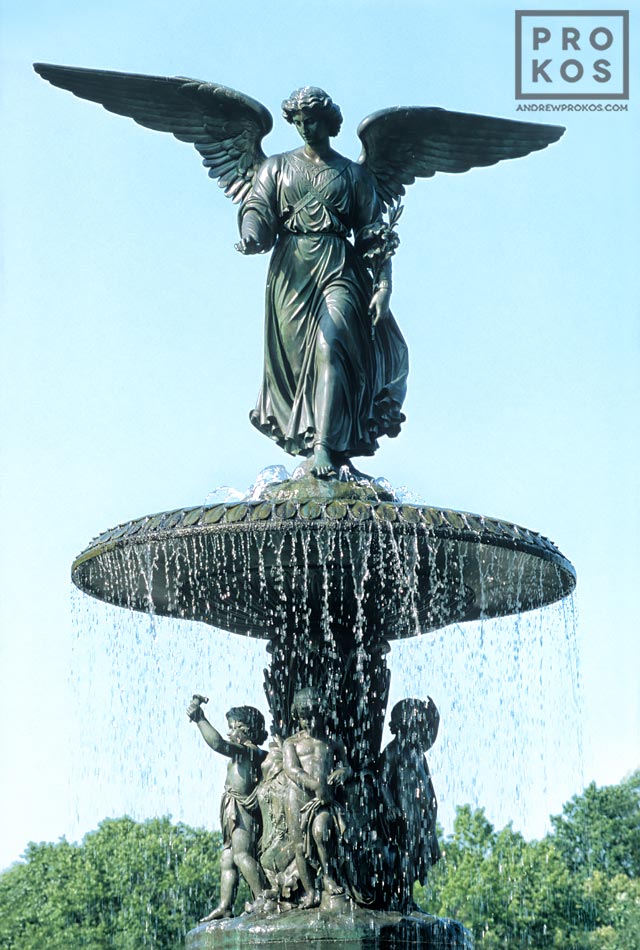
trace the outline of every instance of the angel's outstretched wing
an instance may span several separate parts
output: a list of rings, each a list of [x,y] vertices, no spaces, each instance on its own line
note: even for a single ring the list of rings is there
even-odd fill
[[[239,92],[219,85],[181,77],[159,77],[36,63],[33,69],[51,84],[69,90],[77,96],[102,104],[109,111],[132,118],[144,127],[171,133],[181,141],[192,143],[201,156],[210,176],[218,179],[218,183],[235,202],[241,202],[249,191],[257,169],[266,157],[261,146],[262,139],[271,130],[273,123],[270,112],[258,102]]]
[[[359,160],[374,176],[380,197],[388,205],[405,193],[405,186],[413,183],[417,177],[431,177],[437,172],[461,173],[478,166],[490,166],[502,160],[521,157],[557,141],[565,131],[563,127],[517,121],[472,114],[454,112],[434,107],[396,107],[379,111],[365,118],[358,127],[358,134],[363,144]]]

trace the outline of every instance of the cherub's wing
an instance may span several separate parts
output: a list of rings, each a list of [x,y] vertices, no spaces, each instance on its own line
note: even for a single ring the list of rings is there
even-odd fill
[[[109,111],[129,117],[147,128],[171,133],[181,141],[192,143],[201,156],[210,176],[218,179],[218,183],[235,202],[243,201],[250,188],[257,169],[266,157],[261,146],[262,139],[271,130],[273,123],[270,112],[258,102],[241,93],[223,86],[182,77],[159,77],[36,63],[33,67],[37,73],[52,84],[68,90],[79,97],[100,103]]]
[[[454,112],[434,107],[396,107],[379,111],[365,118],[358,127],[358,134],[363,144],[359,162],[365,165],[374,176],[380,197],[388,206],[406,192],[404,186],[413,184],[417,177],[431,177],[437,172],[462,173],[478,166],[490,166],[502,160],[521,157],[557,141],[565,131],[563,127],[517,121],[472,114]]]

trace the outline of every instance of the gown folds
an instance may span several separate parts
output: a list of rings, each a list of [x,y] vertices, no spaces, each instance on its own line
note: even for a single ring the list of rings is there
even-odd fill
[[[252,234],[265,249],[273,248],[266,289],[265,346],[264,375],[257,405],[250,417],[253,424],[292,455],[310,456],[318,436],[319,412],[323,412],[322,439],[333,452],[347,456],[374,455],[380,435],[396,436],[404,419],[401,408],[405,396],[408,367],[408,350],[393,315],[379,322],[373,334],[369,306],[372,294],[372,277],[352,242],[366,226],[381,220],[381,209],[372,177],[364,167],[337,155],[317,165],[301,149],[268,158],[261,166],[252,190],[240,211],[241,235]]]

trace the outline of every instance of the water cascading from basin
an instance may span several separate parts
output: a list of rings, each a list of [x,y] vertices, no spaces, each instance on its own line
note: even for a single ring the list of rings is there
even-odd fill
[[[411,636],[456,622],[517,614],[562,598],[574,588],[575,576],[570,564],[548,540],[517,526],[469,514],[382,501],[374,503],[348,497],[323,504],[301,497],[298,485],[295,497],[181,510],[136,520],[102,535],[74,562],[73,579],[79,588],[113,604],[184,619],[195,619],[235,632],[270,640],[272,664],[266,675],[266,690],[277,731],[286,736],[292,728],[290,708],[294,691],[310,684],[331,699],[328,714],[338,733],[355,729],[358,765],[378,752],[388,692],[388,675],[384,658],[390,640]]]
[[[207,624],[268,641],[269,664],[263,680],[275,735],[285,739],[296,730],[291,707],[297,691],[311,686],[324,698],[328,731],[345,739],[355,774],[376,771],[391,680],[386,659],[390,643],[441,629],[443,638],[455,634],[450,625],[526,612],[565,597],[574,588],[575,576],[572,567],[549,540],[503,521],[386,500],[343,496],[330,502],[304,497],[298,484],[293,497],[270,497],[169,512],[128,523],[102,535],[74,563],[73,580],[81,589],[109,602],[132,609]],[[387,907],[409,899],[396,897],[373,843],[379,836],[376,816],[380,805],[369,781],[356,794],[362,825],[350,841],[353,892],[374,907]],[[359,868],[372,886],[367,893]]]
[[[183,712],[184,701],[194,689],[209,694],[212,722],[223,722],[225,710],[236,703],[254,702],[268,718],[268,707],[259,687],[268,661],[267,643],[182,621],[116,608],[71,589],[73,635],[69,695],[80,711],[70,741],[74,750],[68,790],[73,838],[109,815],[128,814],[136,820],[167,813],[191,825],[217,826],[219,789],[224,785],[224,763],[191,739]],[[391,675],[388,709],[405,695],[434,696],[444,723],[438,740],[428,755],[438,800],[438,820],[450,832],[458,803],[484,808],[496,828],[510,822],[529,839],[543,835],[547,819],[582,786],[581,707],[576,678],[579,674],[575,627],[571,599],[516,618],[477,621],[393,642],[387,660]]]

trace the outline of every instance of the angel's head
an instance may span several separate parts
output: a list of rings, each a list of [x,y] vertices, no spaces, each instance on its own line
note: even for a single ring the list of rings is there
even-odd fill
[[[306,138],[304,131],[304,119],[323,127],[323,131],[330,137],[336,136],[340,130],[342,122],[342,115],[340,109],[326,92],[319,87],[305,86],[294,91],[282,104],[283,115],[286,121],[296,126],[302,137]]]

